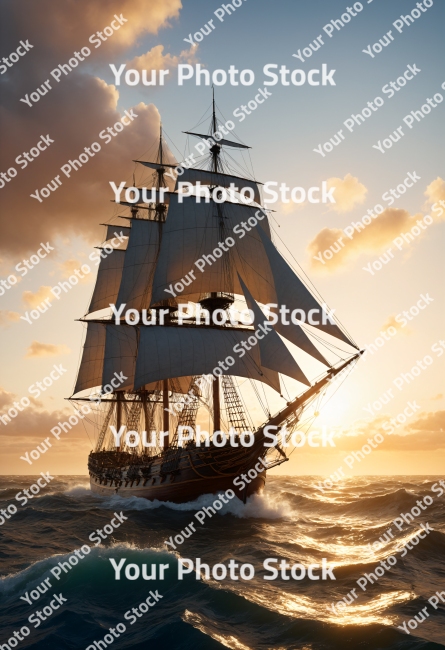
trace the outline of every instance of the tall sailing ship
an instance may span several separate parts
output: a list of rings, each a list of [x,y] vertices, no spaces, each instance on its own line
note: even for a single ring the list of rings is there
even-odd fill
[[[72,401],[97,405],[92,414],[97,438],[88,460],[91,490],[101,495],[137,496],[152,500],[184,502],[232,488],[234,479],[243,474],[252,478],[239,496],[244,500],[265,487],[266,471],[255,471],[255,465],[272,469],[288,460],[286,443],[294,431],[305,431],[315,419],[330,387],[353,368],[361,352],[337,318],[319,318],[319,324],[309,327],[281,317],[271,326],[263,307],[272,303],[306,315],[312,310],[323,311],[321,300],[284,258],[272,241],[270,221],[261,200],[260,183],[234,167],[233,151],[243,154],[250,148],[238,141],[225,139],[213,102],[208,136],[193,132],[184,132],[207,143],[207,150],[193,166],[176,162],[161,132],[154,161],[134,160],[143,177],[139,185],[165,190],[150,196],[151,201],[119,202],[119,213],[107,227],[96,283],[87,313],[80,320],[86,324],[86,337]],[[235,303],[254,312],[254,322],[246,325],[233,319]],[[296,352],[316,369],[311,381],[302,370]],[[194,438],[179,445],[179,427],[190,427]],[[269,412],[270,395],[285,402],[274,416]],[[252,203],[247,204],[233,188],[251,188]],[[211,434],[223,430],[231,442],[220,447]],[[181,324],[178,312],[182,303],[190,305],[191,315]],[[207,447],[197,424],[207,420],[210,439]],[[193,189],[186,195],[180,196],[178,182],[191,182]],[[272,447],[266,431],[284,432]],[[194,263],[205,255],[210,262],[201,272]],[[240,444],[244,431],[251,431],[251,447]],[[213,318],[197,320],[195,311],[198,306]],[[110,305],[119,313],[124,304],[120,324],[116,324]],[[266,333],[257,339],[253,334],[261,323]],[[265,421],[258,427],[257,411],[262,407]],[[213,198],[197,200],[205,187]],[[290,379],[294,396],[290,397],[286,384]],[[220,248],[229,237],[232,245]],[[293,353],[282,339],[290,341]]]

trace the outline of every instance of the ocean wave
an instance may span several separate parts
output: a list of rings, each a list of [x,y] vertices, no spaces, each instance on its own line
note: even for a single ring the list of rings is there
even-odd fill
[[[75,548],[71,552],[54,554],[43,559],[37,560],[21,571],[3,576],[0,585],[0,593],[7,595],[12,592],[30,591],[47,577],[51,578],[54,583],[55,580],[50,572],[53,567],[63,562],[67,562],[69,557],[73,555]],[[89,570],[94,569],[96,560],[111,557],[123,551],[134,559],[140,560],[142,555],[145,562],[161,561],[167,555],[176,558],[176,554],[164,549],[149,547],[139,547],[136,543],[124,542],[116,542],[105,546],[90,546],[90,553],[84,555],[84,559],[80,559],[77,565],[67,574],[62,573],[61,577],[75,575],[78,567],[89,565]]]
[[[123,497],[119,495],[113,495],[105,497],[98,497],[85,488],[75,486],[71,490],[64,491],[64,495],[76,498],[92,496],[96,508],[113,509],[118,508],[126,511],[131,510],[153,510],[161,508],[166,508],[170,510],[183,512],[200,510],[204,507],[212,506],[213,502],[219,499],[215,494],[203,494],[198,499],[188,502],[179,504],[167,501],[149,500],[139,497]],[[284,503],[276,503],[276,500],[264,494],[256,494],[247,498],[246,505],[236,496],[220,509],[216,514],[223,515],[230,514],[239,518],[256,518],[273,519],[282,518],[290,515],[292,510]]]

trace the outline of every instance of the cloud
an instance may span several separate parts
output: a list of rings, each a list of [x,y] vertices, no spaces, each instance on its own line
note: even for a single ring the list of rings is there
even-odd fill
[[[15,394],[5,390],[1,385],[0,387],[0,415],[4,415],[13,405],[14,401],[16,401],[20,398]],[[31,406],[27,408],[33,408],[42,407],[42,402],[33,397],[30,396]]]
[[[3,411],[4,407],[11,407],[13,404],[14,398],[17,396],[7,391],[1,386],[0,387],[0,411]]]
[[[0,327],[8,328],[14,322],[19,322],[20,318],[20,314],[16,312],[5,310],[0,310]]]
[[[26,355],[23,357],[26,359],[43,357],[50,356],[57,356],[65,354],[68,354],[72,351],[64,344],[57,345],[41,343],[35,340],[34,340],[28,348],[26,348]]]
[[[297,204],[290,200],[289,203],[280,202],[279,207],[278,205],[277,211],[282,214],[287,215],[306,207],[309,205],[309,202],[307,201]]]
[[[73,408],[65,408],[52,411],[45,410],[41,401],[30,397],[31,404],[18,413],[15,418],[10,418],[10,422],[6,421],[6,426],[0,419],[0,433],[2,437],[2,444],[7,443],[17,446],[17,451],[23,452],[27,451],[26,445],[32,445],[39,444],[59,422],[66,422],[73,413]],[[4,416],[13,405],[13,401],[18,401],[18,396],[5,390],[0,386],[0,415]],[[85,418],[66,433],[66,437],[71,441],[72,438],[85,438],[85,425],[91,416],[87,414]],[[19,447],[19,437],[23,438]],[[60,439],[64,440],[64,433]],[[27,463],[23,463],[28,467]]]
[[[195,64],[198,60],[196,56],[198,48],[191,46],[189,50],[183,50],[179,56],[173,56],[169,53],[163,54],[164,45],[157,45],[150,50],[145,54],[134,58],[127,63],[127,69],[135,69],[139,71],[147,70],[148,81],[151,81],[150,71],[171,68],[175,68],[180,64]],[[166,80],[171,80],[171,74],[166,76]],[[158,76],[156,76],[157,83],[159,83]]]
[[[33,293],[30,291],[24,291],[22,294],[22,299],[26,307],[33,309],[42,303],[45,299],[49,298],[50,302],[55,300],[55,296],[51,292],[51,287],[42,285],[37,292]]]
[[[335,204],[329,204],[330,209],[338,213],[344,213],[350,211],[365,201],[368,190],[363,184],[359,182],[357,178],[348,173],[343,179],[334,177],[327,180],[328,189],[334,187],[336,188],[333,194],[335,200]]]
[[[344,427],[334,438],[337,449],[350,452],[360,450],[363,445],[367,443],[367,439],[379,433],[384,436],[384,441],[380,443],[375,451],[395,451],[399,452],[408,451],[433,451],[445,449],[445,438],[443,434],[445,427],[445,411],[438,411],[433,413],[421,413],[419,418],[412,423],[402,426],[392,434],[388,434],[382,427],[385,422],[389,420],[391,416],[382,414],[370,420],[357,420],[348,427]]]
[[[437,394],[435,397],[429,398],[433,401],[439,400],[443,398],[443,394]]]
[[[40,0],[38,7],[33,0],[22,0],[21,4],[11,3],[8,25],[13,25],[3,37],[15,39],[14,28],[22,34],[29,35],[30,43],[39,48],[56,51],[62,55],[68,56],[85,46],[89,47],[95,56],[107,59],[128,47],[144,34],[157,34],[161,28],[171,27],[170,19],[178,19],[182,5],[181,0],[152,0],[148,3],[144,0],[109,0],[105,3],[80,0],[71,3]],[[103,31],[115,18],[115,14],[127,21],[97,48],[89,42],[89,37],[99,31]],[[5,50],[12,51],[7,46]],[[32,55],[36,56],[34,49]]]
[[[430,413],[426,414],[425,416],[406,426],[406,429],[417,432],[426,432],[424,431],[439,433],[443,433],[445,429],[445,410],[443,410]]]
[[[43,0],[38,4],[29,0],[23,0],[18,7],[17,3],[8,3],[4,20],[11,27],[4,33],[3,50],[13,52],[24,33],[34,47],[26,58],[26,65],[16,66],[0,77],[1,100],[0,117],[2,147],[0,151],[0,169],[16,168],[18,175],[2,189],[3,211],[21,215],[20,228],[13,218],[5,222],[0,243],[1,255],[13,261],[35,250],[40,243],[60,236],[64,238],[81,235],[92,244],[100,241],[101,231],[98,222],[119,213],[110,201],[114,198],[108,181],[130,180],[134,169],[134,161],[159,140],[160,117],[157,107],[140,103],[132,109],[137,117],[108,143],[98,135],[119,121],[124,113],[124,107],[118,107],[119,91],[98,77],[112,60],[119,66],[116,55],[121,54],[141,36],[147,33],[154,34],[178,17],[181,6],[180,0],[153,0],[148,4],[143,0],[110,0],[106,3],[93,3],[86,0],[56,3],[52,0]],[[84,46],[90,46],[91,55],[57,83],[49,73],[61,63],[65,63]],[[90,35],[110,24],[114,14],[123,15],[128,21],[98,48],[88,42]],[[32,161],[23,169],[14,161],[19,154],[35,147],[42,134],[54,141],[40,154],[38,162]],[[68,178],[61,172],[62,165],[79,157],[96,141],[102,148]],[[19,100],[34,92],[46,79],[50,80],[51,90],[30,107]],[[41,203],[29,195],[45,187],[58,175],[62,184]]]
[[[427,196],[427,200],[424,205],[422,209],[429,212],[431,205],[441,200],[445,202],[445,181],[439,177],[431,183],[427,188],[424,194]],[[440,216],[445,220],[445,211]],[[434,216],[436,219],[439,218],[435,212]]]
[[[66,260],[58,265],[61,272],[61,278],[67,278],[73,275],[76,275],[75,272],[77,269],[83,277],[78,276],[78,282],[82,284],[86,284],[94,281],[94,274],[90,273],[84,275],[80,270],[83,263],[73,258],[72,259]]]
[[[413,334],[411,333],[414,331],[405,325],[403,328],[402,323],[396,321],[396,315],[391,315],[384,324],[381,328],[381,330],[386,330],[391,327],[395,328],[399,332],[401,332],[407,335]]]
[[[383,212],[360,232],[354,230],[352,241],[347,237],[341,229],[335,228],[323,228],[308,245],[307,250],[311,258],[310,263],[312,269],[324,272],[333,272],[348,266],[362,253],[377,253],[384,252],[390,247],[394,239],[402,233],[410,230],[423,217],[422,213],[412,215],[404,209],[386,208]],[[341,249],[329,260],[324,259],[324,265],[314,257],[330,248],[332,245],[334,250]],[[343,238],[343,247],[335,242],[341,237]],[[420,239],[423,235],[423,231],[416,239]]]

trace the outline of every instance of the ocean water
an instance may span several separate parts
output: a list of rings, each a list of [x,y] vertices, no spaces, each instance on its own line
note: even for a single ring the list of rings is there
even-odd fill
[[[445,496],[431,489],[443,477],[413,476],[349,478],[323,493],[315,488],[321,477],[269,477],[264,495],[251,497],[244,506],[236,497],[201,525],[193,516],[200,508],[211,505],[216,497],[206,494],[196,502],[178,505],[117,497],[102,498],[91,494],[87,477],[57,477],[23,508],[14,500],[15,494],[35,481],[33,477],[4,476],[0,478],[0,509],[13,502],[19,510],[0,526],[0,648],[14,647],[41,650],[83,649],[102,640],[95,647],[174,650],[231,648],[235,650],[428,649],[445,648],[445,603],[441,601],[436,610],[428,601],[438,591],[445,591]],[[194,573],[177,580],[178,557],[196,559],[211,565],[234,561],[253,564],[256,573],[251,580],[197,580]],[[285,559],[290,565],[320,563],[323,557],[334,566],[335,580],[264,580],[263,561],[267,558]],[[116,580],[110,558],[139,565],[170,564],[163,580],[126,579]],[[402,513],[407,513],[425,496],[434,498],[415,520],[398,531],[391,522]],[[99,547],[89,540],[90,534],[110,523],[116,512],[128,517]],[[391,556],[397,561],[363,592],[356,581]],[[132,624],[123,615],[146,600],[151,590],[163,597]],[[86,543],[92,550],[58,578],[49,571],[65,561]],[[192,521],[197,530],[174,551],[163,542],[179,534]],[[51,587],[30,604],[19,598],[37,589],[48,577]],[[381,538],[390,526],[395,537],[374,552],[367,545]],[[400,550],[420,529],[421,522],[431,530],[424,539],[414,538],[410,549]],[[27,618],[46,607],[48,617],[37,626]],[[357,599],[350,596],[351,604],[330,608],[356,588]],[[56,609],[48,608],[54,593],[67,600]],[[13,633],[26,625],[30,632],[15,644]],[[105,636],[120,623],[127,627],[119,637]],[[409,633],[397,628],[415,618]],[[428,614],[423,621],[419,613],[425,607]]]

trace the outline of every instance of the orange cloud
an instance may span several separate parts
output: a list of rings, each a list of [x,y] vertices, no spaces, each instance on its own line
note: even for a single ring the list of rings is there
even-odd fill
[[[426,414],[417,420],[413,423],[406,426],[406,430],[407,429],[411,431],[422,432],[430,432],[443,433],[445,429],[445,410],[444,410]]]
[[[13,406],[13,402],[18,399],[18,395],[11,392],[7,391],[0,385],[0,409],[1,413],[3,413]],[[32,408],[42,407],[43,404],[42,401],[37,399],[33,397],[30,397],[31,405]]]
[[[311,258],[310,265],[313,270],[325,272],[333,272],[346,267],[356,259],[362,253],[385,252],[392,242],[400,233],[409,231],[423,215],[419,213],[411,216],[407,210],[392,208],[386,208],[381,214],[360,232],[354,231],[352,240],[347,237],[341,229],[333,228],[323,228],[308,245],[307,250]],[[340,249],[329,261],[323,258],[324,264],[314,257],[327,250],[332,246],[333,250]],[[344,247],[336,243],[342,236]],[[416,239],[422,238],[421,234]]]
[[[412,423],[392,434],[385,433],[382,426],[391,416],[387,415],[379,415],[370,420],[357,420],[348,427],[342,428],[340,432],[336,433],[335,440],[336,446],[339,450],[348,451],[360,449],[369,437],[374,436],[378,433],[383,434],[384,440],[375,451],[385,452],[394,451],[400,452],[407,451],[433,451],[445,449],[445,440],[443,433],[445,426],[445,410],[429,413],[421,413],[419,418]]]
[[[443,394],[437,394],[435,397],[429,398],[433,401],[439,400],[443,398]]]
[[[80,270],[83,263],[73,258],[68,260],[58,265],[60,270],[62,271],[62,277],[66,278],[75,275],[75,270],[81,271]],[[94,274],[89,273],[89,274],[84,275],[83,279],[78,276],[77,275],[79,283],[86,284],[94,281]]]
[[[57,356],[65,354],[68,354],[72,351],[64,344],[57,345],[41,343],[35,340],[34,340],[28,348],[26,348],[26,353],[24,357],[26,359],[50,356]]]
[[[26,306],[32,309],[35,308],[42,303],[45,299],[49,298],[50,302],[56,298],[51,292],[51,287],[42,285],[35,294],[30,291],[24,291],[22,294],[22,299]]]
[[[440,200],[445,201],[445,181],[439,177],[431,183],[427,188],[424,194],[427,196],[427,200],[423,207],[424,211],[429,211],[432,205]],[[438,217],[435,212],[433,217],[440,218],[445,219],[445,211]]]
[[[382,330],[386,330],[390,327],[396,328],[395,329],[399,332],[401,332],[408,335],[412,333],[414,331],[408,327],[407,326],[403,327],[401,323],[395,320],[396,319],[396,315],[391,315],[387,320],[385,323],[381,328]]]
[[[157,34],[161,28],[171,27],[170,20],[178,18],[182,5],[181,0],[152,0],[148,3],[144,0],[107,0],[107,2],[92,2],[88,0],[78,0],[74,3],[61,3],[50,0],[40,0],[38,7],[33,0],[23,0],[22,4],[13,3],[9,10],[12,15],[4,17],[8,22],[17,25],[20,32],[31,36],[35,34],[35,40],[39,47],[56,50],[62,55],[72,55],[74,50],[79,50],[84,46],[88,46],[94,54],[95,58],[108,58],[134,43],[135,40],[145,34]],[[108,38],[97,48],[89,42],[89,37],[108,26],[115,20],[115,15],[126,21]]]
[[[43,405],[41,401],[34,398],[30,397],[31,404],[21,412],[14,418],[4,426],[0,420],[0,430],[5,441],[16,441],[18,436],[28,438],[39,437],[40,441],[62,418],[66,420],[68,415],[72,415],[72,411],[67,408],[50,412],[45,410],[41,411]],[[0,387],[0,415],[7,414],[8,409],[12,407],[14,401],[18,399],[18,396],[5,390]],[[86,435],[80,426],[71,432],[69,436],[80,437]],[[19,451],[23,451],[22,446],[20,446]]]
[[[335,200],[335,204],[329,204],[329,209],[339,213],[344,213],[350,211],[365,201],[368,190],[363,184],[359,182],[357,178],[348,173],[343,179],[339,178],[331,178],[327,180],[328,189],[335,187],[333,194]]]
[[[309,205],[309,202],[307,201],[297,204],[292,201],[289,201],[289,203],[285,203],[281,202],[280,203],[278,207],[278,211],[282,214],[287,215],[306,207]]]
[[[4,327],[5,328],[10,327],[11,323],[15,322],[19,322],[20,318],[20,314],[16,312],[5,310],[0,310],[0,327]]]
[[[195,64],[197,61],[196,53],[198,48],[191,46],[189,50],[182,51],[179,56],[173,56],[169,53],[163,54],[164,45],[157,45],[146,53],[133,59],[127,63],[127,69],[135,69],[141,71],[145,69],[146,71],[175,68],[181,63]],[[165,78],[168,80],[172,77],[170,75]],[[150,81],[150,74],[148,74],[149,79]]]

